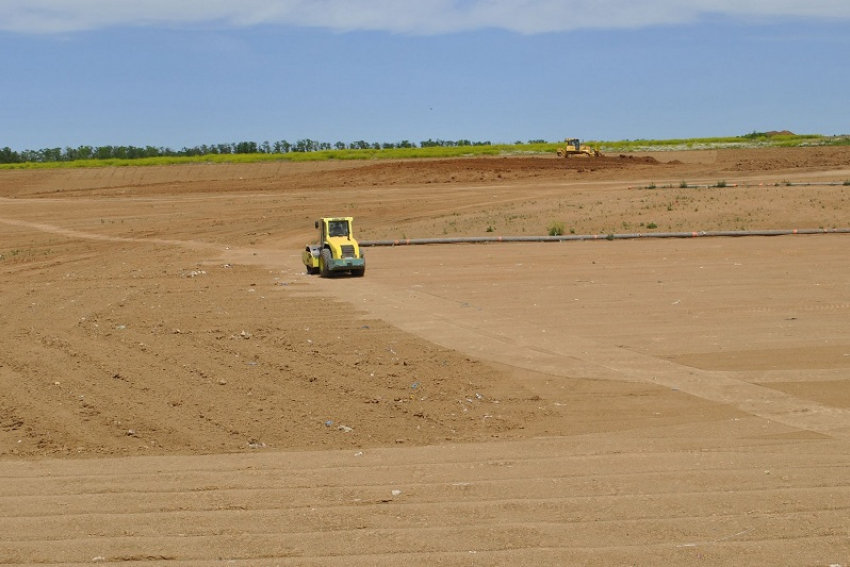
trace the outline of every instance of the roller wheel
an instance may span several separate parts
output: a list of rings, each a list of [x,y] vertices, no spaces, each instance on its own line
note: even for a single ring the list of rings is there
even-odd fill
[[[332,258],[331,253],[329,249],[326,248],[321,251],[321,277],[330,277],[331,273],[329,268]]]

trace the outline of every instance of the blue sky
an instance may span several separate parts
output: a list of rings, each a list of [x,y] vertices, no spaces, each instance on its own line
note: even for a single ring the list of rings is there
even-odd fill
[[[227,142],[312,139],[325,142],[390,142],[438,139],[507,142],[562,138],[624,139],[722,136],[786,129],[799,133],[850,134],[850,3],[846,0],[631,0],[568,1],[564,0],[335,0],[0,0],[0,146],[18,150],[87,145],[125,145],[179,148]]]

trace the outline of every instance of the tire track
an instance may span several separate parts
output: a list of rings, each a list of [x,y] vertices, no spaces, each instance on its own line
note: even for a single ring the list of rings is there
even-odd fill
[[[0,506],[15,513],[0,517],[0,564],[36,565],[115,564],[137,561],[192,566],[220,560],[242,565],[395,565],[401,560],[412,565],[468,565],[473,554],[477,565],[519,564],[558,565],[582,558],[615,565],[625,557],[642,558],[660,566],[686,563],[709,551],[715,565],[734,565],[743,553],[756,562],[782,560],[804,565],[816,548],[831,562],[845,561],[849,486],[843,474],[850,462],[844,442],[825,440],[817,444],[766,442],[747,435],[763,427],[755,420],[729,423],[710,438],[689,427],[689,443],[704,443],[709,452],[690,452],[676,439],[635,439],[636,445],[626,451],[624,441],[607,435],[423,448],[217,456],[0,463]],[[634,452],[642,444],[649,452]]]
[[[0,223],[8,225],[57,235],[72,239],[78,239],[124,243],[142,243],[156,245],[163,245],[183,247],[196,250],[223,250],[220,245],[206,243],[199,241],[149,238],[137,238],[110,236],[64,228],[56,225],[4,218],[0,218]]]
[[[336,296],[402,329],[419,335],[437,344],[509,366],[566,378],[573,377],[654,384],[674,389],[704,399],[735,407],[750,414],[798,428],[850,440],[850,411],[794,397],[774,389],[740,380],[735,372],[702,370],[579,336],[550,318],[548,311],[536,312],[513,310],[514,315],[499,314],[498,299],[475,297],[476,309],[460,309],[457,301],[438,291],[427,291],[397,278],[397,273],[414,272],[419,266],[404,264],[404,255],[389,248],[384,254],[384,262],[394,267],[388,278],[373,270],[368,285],[338,285],[331,281],[317,281],[318,293]],[[499,263],[509,266],[523,260],[527,261],[516,246],[502,248]],[[508,297],[519,297],[523,295],[522,283],[503,282],[503,294]],[[486,274],[468,274],[464,277],[486,279]],[[445,255],[449,250],[444,246],[437,254]],[[557,390],[546,391],[547,396],[556,395]]]

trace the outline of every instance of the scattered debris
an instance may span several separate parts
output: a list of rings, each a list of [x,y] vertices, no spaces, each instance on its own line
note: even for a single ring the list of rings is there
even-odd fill
[[[206,271],[202,270],[193,270],[191,271],[182,273],[183,277],[192,278],[194,278],[199,276],[206,275]]]

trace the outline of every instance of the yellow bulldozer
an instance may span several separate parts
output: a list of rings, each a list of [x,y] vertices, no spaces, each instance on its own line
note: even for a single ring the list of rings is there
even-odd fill
[[[602,155],[597,149],[590,146],[580,144],[580,140],[576,138],[565,139],[565,146],[557,148],[557,153],[558,157],[568,158],[573,155],[586,155],[592,157],[599,157]]]

